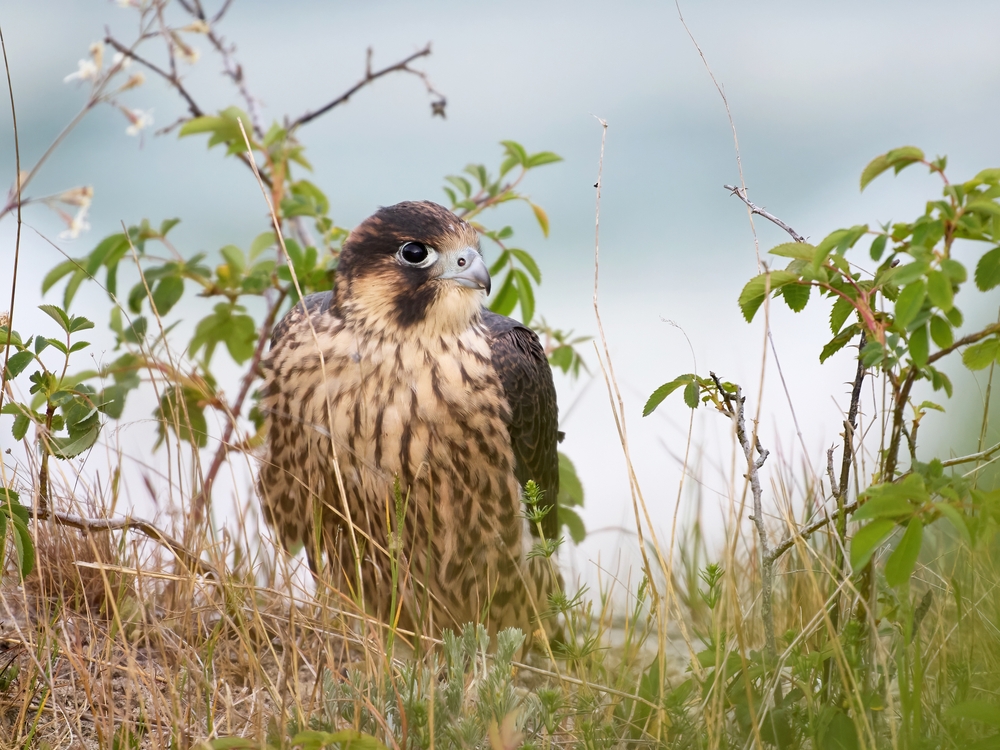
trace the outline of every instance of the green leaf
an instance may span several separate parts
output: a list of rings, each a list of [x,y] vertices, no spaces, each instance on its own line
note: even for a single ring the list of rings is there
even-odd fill
[[[907,285],[899,294],[895,303],[895,320],[898,327],[904,330],[916,317],[921,309],[927,294],[927,284],[922,280],[918,280]]]
[[[858,324],[854,324],[844,329],[823,347],[820,356],[820,362],[823,363],[831,356],[848,344],[860,331]]]
[[[293,737],[289,743],[293,746],[301,746],[303,750],[321,750],[336,744],[341,746],[341,750],[388,750],[383,744],[369,734],[365,734],[351,729],[334,732],[325,732],[314,730],[301,731]]]
[[[923,534],[923,524],[918,516],[910,519],[899,543],[886,561],[885,568],[886,581],[890,586],[898,587],[908,584],[914,570],[922,544]]]
[[[916,261],[889,270],[886,274],[883,283],[891,283],[900,286],[904,286],[921,278],[930,269],[926,261]]]
[[[885,351],[882,345],[877,341],[869,341],[861,351],[860,355],[862,363],[868,368],[873,367],[881,363],[885,357]]]
[[[878,519],[872,521],[858,530],[852,539],[850,552],[852,569],[857,572],[867,564],[876,550],[892,533],[896,527],[896,523],[891,520]]]
[[[831,331],[835,336],[839,332],[848,318],[855,309],[851,301],[843,297],[838,296],[831,310],[830,317],[830,327]]]
[[[168,276],[158,281],[153,291],[152,300],[156,311],[161,317],[167,314],[180,299],[184,291],[184,280],[179,276]]]
[[[14,514],[9,519],[14,528],[14,537],[15,549],[18,565],[19,574],[22,581],[27,577],[34,568],[35,560],[35,550],[31,534],[26,523],[20,515]]]
[[[962,360],[966,367],[973,371],[980,370],[985,368],[995,361],[1000,353],[1000,340],[994,337],[968,347],[962,353]]]
[[[872,260],[878,262],[883,254],[888,240],[888,235],[880,234],[873,241],[870,248],[870,256]]]
[[[516,142],[511,140],[506,140],[500,142],[504,147],[506,152],[512,157],[517,159],[517,163],[523,166],[527,166],[529,159],[528,154],[522,146]]]
[[[584,491],[573,463],[562,451],[558,452],[559,482],[560,489],[558,499],[560,506],[582,506],[584,502]]]
[[[259,234],[252,242],[249,251],[249,257],[251,261],[255,260],[263,251],[273,246],[277,243],[277,238],[273,230]]]
[[[73,333],[94,328],[94,323],[85,317],[81,316],[72,316],[70,319],[69,328],[69,332]]]
[[[984,216],[987,220],[991,217],[996,216],[1000,216],[1000,205],[991,200],[972,200],[965,206],[966,210],[974,212]]]
[[[246,265],[246,262],[241,249],[234,245],[228,245],[221,248],[220,252],[229,267],[232,276],[237,277],[242,276]]]
[[[905,146],[891,150],[885,156],[892,166],[896,168],[897,173],[906,166],[913,163],[924,159],[924,152],[919,148],[912,146]]]
[[[906,498],[896,495],[891,496],[882,496],[869,498],[852,516],[852,520],[860,522],[864,520],[877,519],[892,519],[896,520],[907,516],[911,516],[918,508]]]
[[[65,276],[81,268],[82,262],[74,259],[69,259],[60,263],[48,272],[44,278],[42,284],[42,293],[44,294]]]
[[[961,535],[966,544],[972,546],[972,538],[967,524],[961,512],[953,506],[944,502],[935,502],[933,505],[935,509],[948,519],[957,532]]]
[[[928,328],[926,324],[920,326],[911,332],[909,340],[909,351],[914,364],[918,367],[924,367],[927,363],[929,352],[929,347]]]
[[[518,291],[514,283],[514,278],[512,273],[508,273],[500,289],[491,302],[490,307],[492,311],[508,317],[517,305],[518,301]]]
[[[581,543],[586,538],[586,529],[583,521],[579,515],[573,509],[564,506],[560,504],[557,509],[559,525],[561,527],[565,526],[569,533],[570,537],[575,544]]]
[[[697,381],[692,381],[687,384],[684,390],[683,396],[686,405],[692,409],[696,409],[699,404],[699,387]]]
[[[1000,705],[994,704],[979,700],[969,700],[954,705],[945,710],[945,716],[956,719],[966,719],[983,723],[991,726],[1000,728]]]
[[[55,305],[45,304],[37,307],[58,323],[63,330],[68,333],[70,329],[70,320],[68,314],[61,308]]]
[[[541,207],[534,203],[529,202],[536,219],[545,237],[549,237],[549,220],[545,211]]]
[[[8,380],[12,379],[22,372],[35,357],[30,351],[25,350],[20,352],[15,353],[9,356],[7,365],[6,376]]]
[[[952,283],[950,278],[943,271],[933,270],[928,273],[927,278],[928,287],[927,291],[932,303],[944,312],[946,312],[952,308],[954,303]]]
[[[658,387],[651,395],[644,406],[643,413],[644,417],[652,413],[669,395],[682,386],[687,385],[696,381],[696,376],[693,374],[684,374]]]
[[[532,256],[523,250],[512,248],[508,251],[515,256],[531,275],[537,284],[541,284],[541,272]]]
[[[862,192],[868,184],[879,175],[891,167],[891,165],[884,154],[876,157],[864,168],[860,180],[860,188]]]
[[[189,441],[198,447],[205,447],[207,443],[207,421],[204,414],[204,409],[200,404],[202,393],[194,388],[173,386],[166,390],[154,415],[159,422],[160,441],[164,440],[167,427],[183,440]]]
[[[980,259],[977,264],[974,278],[977,287],[982,291],[987,291],[994,288],[1000,284],[1000,245],[985,253]]]
[[[811,290],[811,285],[805,284],[790,284],[785,286],[781,289],[781,293],[786,303],[791,310],[795,312],[799,312],[804,309],[808,302]]]
[[[24,410],[16,414],[12,427],[12,435],[16,441],[23,440],[30,425],[31,421],[28,415]]]
[[[530,156],[527,161],[526,167],[531,168],[541,166],[546,164],[558,162],[564,160],[560,156],[552,152],[540,152]]]
[[[751,279],[744,287],[739,298],[739,304],[747,322],[752,322],[754,316],[764,300],[768,290],[772,292],[788,284],[798,280],[798,276],[790,272],[781,270],[766,272]]]
[[[938,315],[934,315],[930,320],[930,334],[932,339],[937,346],[942,349],[946,349],[952,345],[954,340],[952,327],[948,321]]]
[[[802,260],[812,262],[816,251],[816,247],[808,243],[800,242],[790,242],[777,245],[768,252],[777,256]]]
[[[225,340],[227,349],[234,361],[241,364],[249,359],[253,354],[257,344],[256,325],[252,317],[245,315],[235,315],[230,319]]]

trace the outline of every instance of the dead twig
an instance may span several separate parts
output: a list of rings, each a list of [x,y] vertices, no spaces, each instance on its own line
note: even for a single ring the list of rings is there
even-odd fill
[[[136,531],[168,548],[183,562],[200,574],[222,580],[215,567],[202,560],[179,542],[149,522],[134,518],[90,518],[63,513],[46,508],[33,508],[32,517],[42,520],[50,519],[61,525],[88,532],[99,531]]]
[[[745,188],[728,184],[722,186],[733,195],[737,197],[747,206],[751,213],[758,215],[773,223],[785,231],[792,237],[794,241],[802,243],[806,242],[805,238],[779,218],[764,209],[759,207],[748,199]]]
[[[726,390],[714,372],[709,372],[722,399],[722,412],[733,421],[737,438],[747,461],[747,479],[749,480],[753,504],[753,514],[749,519],[754,523],[759,539],[761,554],[762,587],[761,612],[765,633],[765,648],[772,664],[777,662],[777,653],[774,620],[772,607],[773,573],[775,557],[768,541],[763,515],[762,502],[762,490],[759,477],[759,472],[770,452],[763,448],[755,431],[751,439],[746,429],[744,408],[745,398],[739,385],[735,385],[735,395]]]
[[[336,107],[346,102],[357,92],[382,77],[394,72],[406,72],[418,77],[425,83],[428,93],[438,97],[432,104],[432,114],[445,117],[446,98],[432,86],[426,73],[409,67],[413,60],[431,55],[431,45],[429,41],[423,48],[394,64],[373,72],[371,66],[372,51],[370,47],[367,52],[365,75],[352,87],[325,105],[316,110],[307,112],[297,118],[287,125],[287,130],[292,131],[305,124],[325,114]]]

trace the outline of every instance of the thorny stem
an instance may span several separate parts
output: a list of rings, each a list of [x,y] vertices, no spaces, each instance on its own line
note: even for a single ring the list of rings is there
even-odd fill
[[[753,514],[749,519],[754,523],[759,540],[762,576],[761,613],[765,634],[765,646],[770,664],[778,662],[772,601],[773,595],[773,573],[775,557],[768,541],[763,515],[762,502],[762,491],[759,476],[759,471],[770,453],[761,446],[759,439],[754,433],[752,443],[746,429],[744,406],[745,400],[741,387],[737,384],[735,395],[728,393],[714,372],[709,372],[722,398],[721,411],[733,421],[738,441],[744,453],[747,464],[747,475],[750,485],[753,503]],[[753,458],[756,450],[757,457]]]

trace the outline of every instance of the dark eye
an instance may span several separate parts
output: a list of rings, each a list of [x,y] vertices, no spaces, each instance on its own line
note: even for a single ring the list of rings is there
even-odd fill
[[[407,242],[400,248],[399,255],[405,262],[415,265],[423,263],[428,257],[428,250],[423,244],[416,242]]]

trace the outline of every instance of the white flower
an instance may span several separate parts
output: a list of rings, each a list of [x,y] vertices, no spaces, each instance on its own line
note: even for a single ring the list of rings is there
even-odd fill
[[[126,134],[133,136],[139,135],[142,130],[152,125],[153,121],[151,110],[147,111],[136,109],[128,109],[123,107],[122,111],[129,120],[131,124],[126,128]]]
[[[131,64],[132,58],[121,52],[116,52],[112,59],[112,67],[122,70],[127,69]]]
[[[92,60],[86,59],[82,59],[78,61],[78,70],[68,75],[64,79],[64,84],[74,80],[85,81],[95,81],[99,73],[99,68]]]
[[[64,84],[73,80],[86,81],[96,81],[103,66],[104,45],[100,42],[95,42],[90,45],[90,60],[82,59],[78,61],[78,69],[64,78]]]
[[[90,226],[86,219],[87,214],[89,210],[89,201],[86,205],[81,205],[75,215],[68,222],[68,229],[59,234],[59,239],[66,240],[76,239],[81,233],[89,230]]]
[[[56,196],[54,199],[65,204],[81,207],[86,207],[91,204],[94,192],[92,186],[80,186],[64,191]]]
[[[210,32],[210,27],[206,21],[200,19],[178,30],[184,32],[206,34]]]

